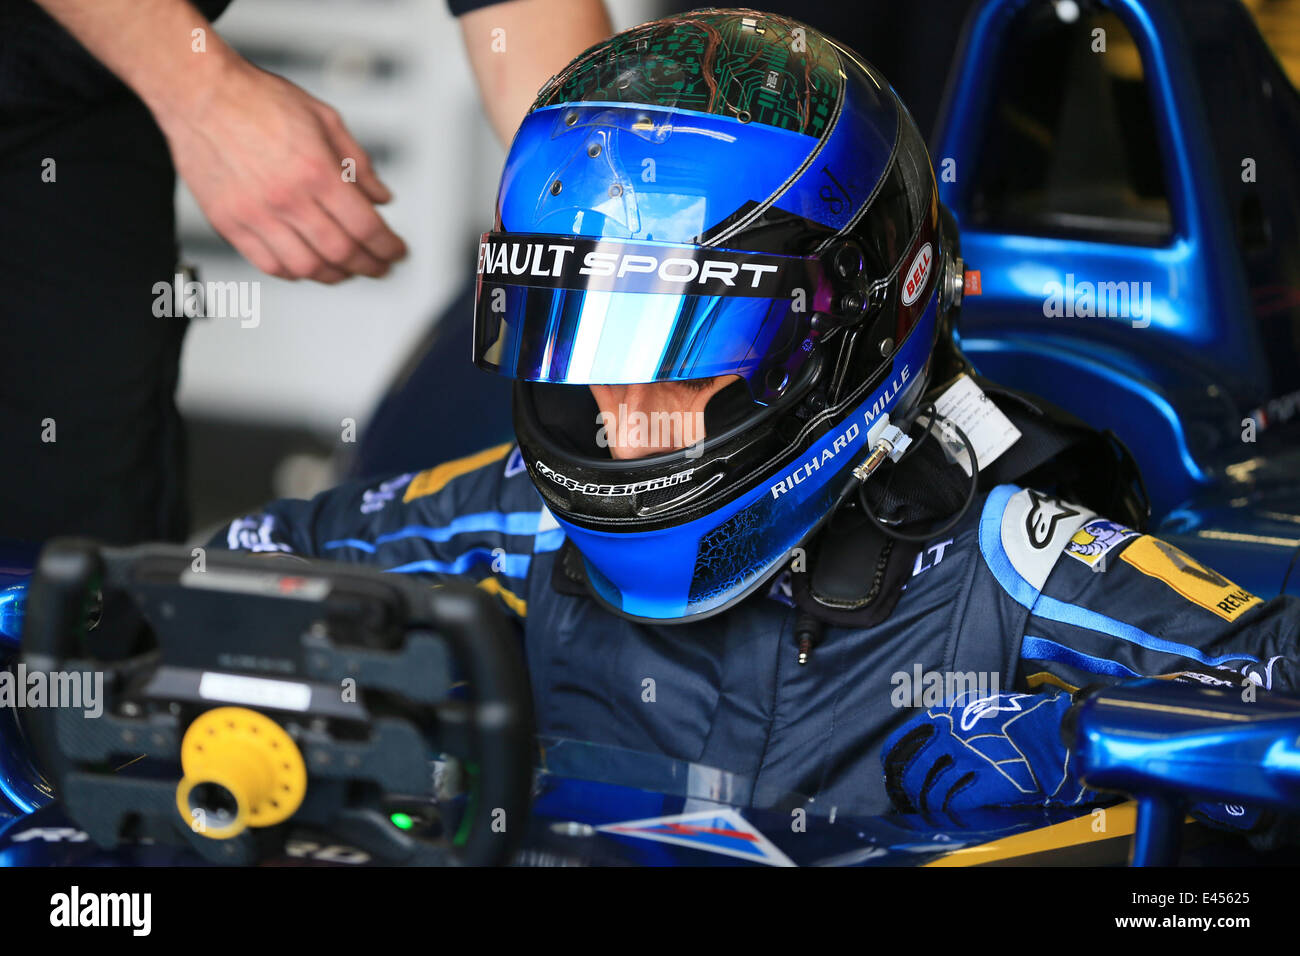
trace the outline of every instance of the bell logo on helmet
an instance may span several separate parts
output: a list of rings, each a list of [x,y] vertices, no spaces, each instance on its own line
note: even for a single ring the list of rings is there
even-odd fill
[[[926,242],[913,259],[903,286],[901,299],[904,306],[909,306],[916,302],[924,289],[931,271],[933,259],[932,243]]]

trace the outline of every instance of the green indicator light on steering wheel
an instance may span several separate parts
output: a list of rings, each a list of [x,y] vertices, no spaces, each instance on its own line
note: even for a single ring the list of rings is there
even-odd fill
[[[412,817],[405,813],[395,812],[390,815],[390,822],[399,829],[404,830],[409,830],[413,828],[415,823]]]

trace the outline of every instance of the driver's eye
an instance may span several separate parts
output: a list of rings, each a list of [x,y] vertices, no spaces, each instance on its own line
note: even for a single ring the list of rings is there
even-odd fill
[[[717,375],[707,378],[687,380],[675,383],[692,391],[701,391],[713,384],[717,380]]]

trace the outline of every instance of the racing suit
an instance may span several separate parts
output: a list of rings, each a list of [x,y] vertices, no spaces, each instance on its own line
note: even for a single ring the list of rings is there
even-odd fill
[[[793,628],[798,615],[780,581],[724,613],[702,621],[665,625],[631,623],[587,598],[558,593],[551,575],[565,537],[531,483],[517,449],[507,444],[426,471],[335,488],[309,501],[285,499],[231,523],[212,543],[238,550],[286,552],[417,575],[467,577],[495,596],[520,623],[541,733],[652,752],[723,768],[753,779],[755,803],[774,803],[793,790],[843,813],[880,814],[891,809],[881,775],[881,749],[889,734],[941,694],[1068,688],[1144,675],[1182,674],[1213,683],[1296,690],[1300,602],[1286,597],[1264,602],[1169,545],[1034,490],[1004,484],[981,496],[954,530],[922,548],[895,609],[884,622],[869,628],[830,627],[806,665],[798,664]]]

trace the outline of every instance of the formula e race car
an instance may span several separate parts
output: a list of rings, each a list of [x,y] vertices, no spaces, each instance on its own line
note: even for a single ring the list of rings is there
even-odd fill
[[[536,738],[516,640],[482,593],[451,587],[426,590],[400,578],[346,567],[156,547],[120,550],[63,540],[36,551],[0,553],[0,678],[42,688],[54,706],[0,709],[0,864],[25,865],[485,863],[711,865],[959,865],[1001,863],[1295,863],[1294,849],[1258,850],[1238,836],[1185,821],[1184,809],[1198,799],[1293,812],[1300,806],[1300,702],[1270,695],[1245,706],[1234,692],[1158,681],[1135,681],[1092,695],[1073,712],[1070,735],[1091,786],[1132,797],[1096,813],[1019,813],[964,831],[939,831],[917,816],[854,818],[797,793],[755,807],[751,780],[714,768],[577,741]],[[1124,439],[1143,468],[1157,534],[1263,597],[1300,593],[1300,414],[1300,99],[1237,0],[985,0],[968,21],[933,150],[942,197],[960,224],[966,271],[961,348],[989,378],[1039,395]],[[407,407],[431,408],[420,383],[445,384],[443,368],[422,361],[383,405],[370,432],[420,443],[408,429],[382,427]]]
[[[1132,836],[1135,863],[1168,863],[1179,859],[1187,801],[1207,798],[1289,811],[1300,805],[1300,701],[1275,697],[1243,704],[1235,693],[1152,680],[1123,686],[1090,697],[1077,711],[1072,733],[1090,784],[1138,798],[1100,811],[1035,811],[982,820],[978,830],[938,831],[918,816],[851,817],[794,792],[754,806],[750,782],[726,771],[580,741],[533,737],[530,698],[520,652],[505,618],[482,591],[466,586],[423,587],[406,578],[347,566],[244,555],[205,555],[177,547],[100,548],[87,541],[59,539],[46,546],[29,581],[9,563],[4,573],[6,634],[22,616],[22,645],[6,638],[16,705],[0,709],[0,865],[398,864],[653,865],[963,865],[1005,862],[1123,863]],[[1182,862],[1223,864],[1256,860],[1240,838],[1189,825]],[[1292,860],[1285,849],[1266,856],[1271,863]]]

